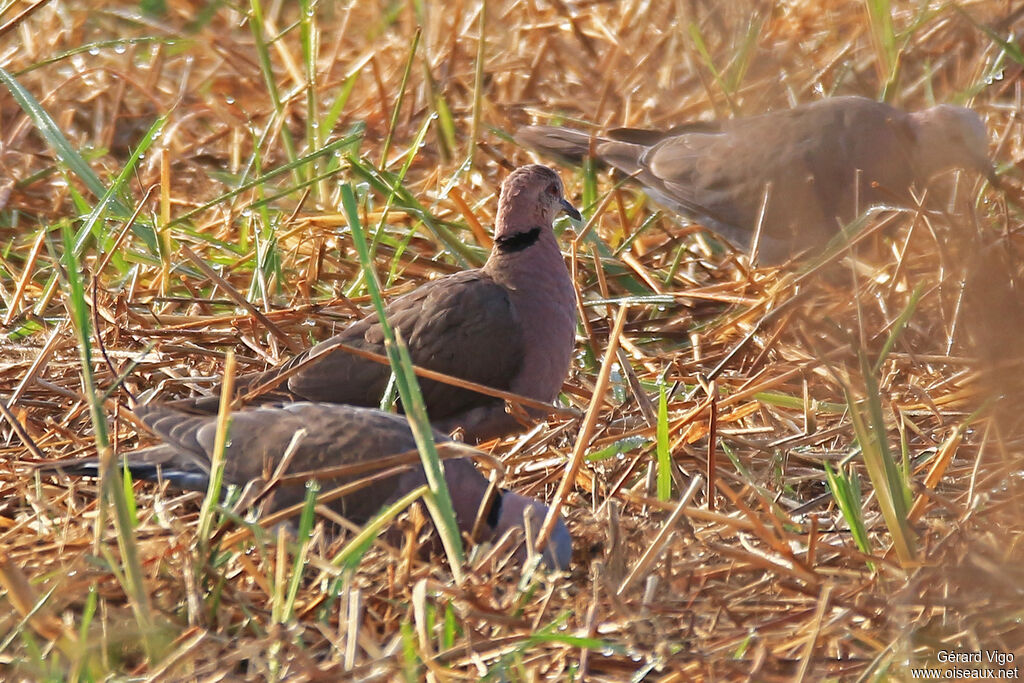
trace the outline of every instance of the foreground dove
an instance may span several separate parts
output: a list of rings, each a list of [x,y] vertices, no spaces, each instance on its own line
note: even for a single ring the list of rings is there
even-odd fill
[[[945,104],[909,113],[864,97],[835,97],[789,109],[747,118],[682,125],[667,131],[617,129],[600,138],[572,129],[541,126],[524,127],[517,132],[516,141],[539,152],[575,162],[587,154],[635,178],[653,199],[679,213],[697,219],[739,245],[749,247],[764,206],[759,251],[762,263],[778,263],[804,250],[822,246],[861,211],[873,205],[911,205],[910,188],[920,193],[934,175],[956,168],[980,172],[995,184],[997,179],[987,152],[987,132],[979,116],[970,109]]]
[[[484,266],[439,278],[388,304],[385,317],[407,342],[414,365],[549,403],[555,399],[567,375],[575,339],[576,316],[574,288],[553,232],[552,221],[563,211],[580,221],[580,215],[563,196],[563,184],[556,172],[542,165],[529,165],[516,169],[503,183],[497,211],[493,249]],[[302,365],[265,400],[302,400],[378,407],[390,376],[390,367],[337,349],[339,343],[384,354],[384,336],[376,315],[370,315],[272,370],[238,378],[240,395]],[[504,401],[468,390],[420,378],[420,384],[432,424],[442,432],[462,428],[467,442],[480,441],[518,431],[521,424],[505,411]],[[216,396],[173,402],[176,407],[197,412],[217,412]]]
[[[224,452],[223,484],[241,487],[274,473],[297,431],[305,429],[283,475],[313,473],[376,460],[391,455],[416,451],[416,444],[406,418],[372,409],[333,404],[297,402],[273,406],[262,406],[231,413],[230,437]],[[164,443],[129,453],[123,459],[135,479],[164,480],[181,489],[207,491],[216,431],[216,416],[189,415],[164,405],[151,404],[137,407],[134,412]],[[417,461],[407,469],[329,502],[329,506],[356,524],[364,523],[384,506],[427,482],[422,465]],[[489,483],[469,458],[454,458],[442,462],[460,531],[471,532]],[[508,491],[499,491],[485,512],[478,541],[496,541],[512,528],[523,529],[525,510],[532,510],[534,528],[539,528],[549,509],[537,500]],[[571,536],[560,518],[542,557],[550,568],[567,569],[571,558]],[[304,502],[307,476],[280,481],[272,490],[268,512]],[[95,477],[98,465],[94,458],[44,463],[40,469]],[[345,474],[327,472],[319,480],[321,493],[375,473]],[[442,444],[449,439],[436,433],[435,440]],[[525,557],[525,549],[519,548],[518,559]]]

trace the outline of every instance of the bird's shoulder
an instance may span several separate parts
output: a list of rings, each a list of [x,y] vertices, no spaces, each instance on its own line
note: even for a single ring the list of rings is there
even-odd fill
[[[471,270],[454,274],[431,282],[419,289],[394,301],[385,311],[391,324],[402,331],[411,345],[416,345],[415,339],[437,335],[443,329],[457,328],[465,332],[493,329],[498,333],[505,333],[517,324],[514,307],[508,290],[482,270]]]

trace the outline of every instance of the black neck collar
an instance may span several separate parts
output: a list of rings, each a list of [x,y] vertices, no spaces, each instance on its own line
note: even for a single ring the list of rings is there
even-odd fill
[[[496,529],[500,521],[501,516],[502,498],[503,493],[500,489],[495,492],[494,498],[488,511],[486,522],[491,529]]]
[[[542,229],[539,227],[535,227],[529,230],[499,237],[495,241],[495,247],[498,252],[503,253],[509,253],[521,251],[536,243],[540,238]]]

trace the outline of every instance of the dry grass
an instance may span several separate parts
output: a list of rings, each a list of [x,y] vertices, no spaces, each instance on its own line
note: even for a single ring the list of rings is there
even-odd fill
[[[195,552],[198,496],[135,484],[136,541],[147,599],[132,605],[110,515],[99,508],[94,482],[34,476],[32,461],[96,452],[65,289],[47,287],[62,249],[60,226],[78,229],[99,201],[5,90],[0,96],[0,313],[7,330],[0,375],[7,417],[0,471],[0,605],[0,672],[13,679],[411,678],[741,680],[901,678],[942,650],[993,650],[1024,657],[1024,498],[1021,491],[1022,317],[1017,289],[1020,175],[1009,167],[1006,195],[960,179],[949,215],[889,213],[890,228],[860,246],[857,266],[838,260],[816,271],[749,269],[697,230],[686,231],[606,174],[563,169],[569,193],[599,215],[584,238],[562,237],[583,302],[580,351],[563,397],[573,408],[604,401],[564,511],[577,541],[569,575],[527,578],[479,557],[460,586],[439,554],[431,564],[381,541],[354,568],[330,564],[337,549],[317,527],[298,571],[299,550],[269,533],[254,542],[223,535],[208,556]],[[503,2],[434,4],[322,3],[309,24],[318,53],[305,49],[299,11],[288,3],[263,3],[263,25],[251,30],[252,8],[169,0],[163,15],[146,16],[133,4],[107,3],[99,10],[53,0],[9,5],[0,15],[0,65],[36,97],[107,188],[128,167],[125,182],[81,252],[91,319],[95,383],[105,392],[110,441],[119,452],[137,444],[129,402],[186,395],[193,377],[219,378],[226,349],[237,350],[240,372],[275,363],[368,309],[359,267],[339,205],[340,182],[357,182],[370,231],[379,231],[376,265],[392,294],[481,260],[488,246],[473,222],[490,225],[503,166],[529,159],[506,138],[520,124],[553,119],[605,125],[654,125],[759,112],[834,94],[879,95],[911,109],[936,101],[969,102],[986,120],[1002,167],[1022,161],[1021,68],[989,35],[1019,44],[1024,22],[1011,2],[893,3],[894,41],[860,3]],[[854,423],[875,408],[871,429],[909,470],[916,562],[900,562],[859,454]],[[515,489],[550,501],[580,432],[580,419],[557,417],[521,438],[494,444]],[[868,553],[858,548],[826,482],[825,465],[860,476]],[[659,384],[667,388],[665,445],[671,496],[657,496]],[[185,257],[182,244],[196,252],[265,317],[239,306]],[[134,169],[128,156],[158,116],[168,115],[161,134]],[[608,344],[622,347],[607,392],[592,396]],[[691,481],[710,472],[714,482],[677,511]],[[363,136],[305,163],[293,163],[360,129]],[[399,195],[389,202],[380,172],[401,173]],[[612,320],[628,305],[623,333],[611,340]],[[262,53],[272,66],[272,90],[261,72]],[[302,572],[294,601],[286,593],[295,571]]]

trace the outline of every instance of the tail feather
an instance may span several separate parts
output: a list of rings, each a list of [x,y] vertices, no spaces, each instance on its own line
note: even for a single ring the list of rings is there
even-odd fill
[[[220,404],[219,385],[214,395],[198,396],[168,401],[163,404],[178,411],[194,415],[216,415],[219,411]],[[246,401],[245,406],[256,406],[277,403],[286,403],[296,401],[299,397],[279,387]],[[243,387],[236,386],[235,394],[236,398],[243,396],[250,390],[257,387],[258,383],[248,382]]]
[[[142,406],[137,406],[134,412],[138,416],[151,432],[159,436],[175,448],[177,461],[191,460],[195,463],[194,468],[200,470],[206,469],[204,465],[209,459],[204,444],[200,442],[203,425],[210,421],[210,415],[199,415],[183,412],[165,404],[149,404]]]
[[[633,144],[647,147],[651,147],[669,138],[685,134],[702,133],[720,133],[722,128],[721,123],[716,121],[695,121],[675,126],[666,130],[633,128],[624,127],[612,129],[607,132],[608,138],[615,141]]]
[[[219,407],[220,399],[219,395],[210,395],[206,396],[199,396],[167,401],[165,405],[169,406],[177,410],[194,415],[206,415],[217,414]]]
[[[207,489],[209,481],[209,473],[187,461],[182,461],[179,450],[167,445],[157,445],[152,447],[140,449],[128,454],[126,461],[114,465],[118,467],[126,467],[134,480],[157,481],[164,480],[181,489],[203,491]],[[35,467],[43,473],[60,472],[74,476],[99,477],[99,458],[91,457],[41,463]]]
[[[584,132],[571,129],[547,126],[528,126],[519,129],[515,135],[516,142],[525,147],[533,149],[544,155],[549,155],[573,163],[578,163],[591,152],[592,146],[600,144],[604,140]]]
[[[570,163],[579,163],[587,156],[630,175],[641,172],[641,159],[651,144],[656,143],[662,135],[656,131],[648,131],[637,129],[615,129],[614,134],[606,138],[571,129],[546,126],[530,126],[519,129],[514,137],[517,142],[542,154],[559,158]]]

